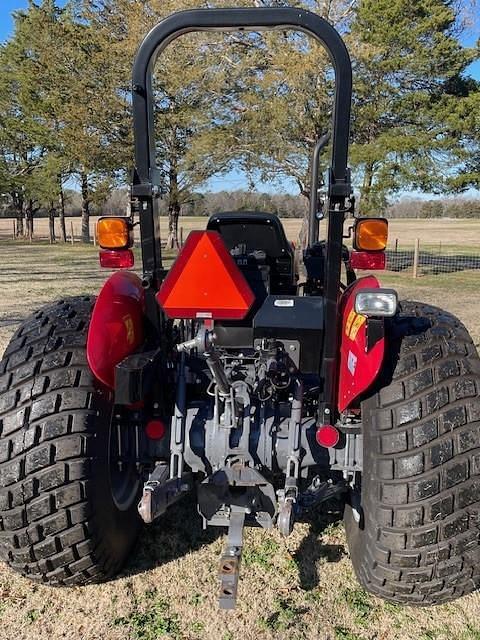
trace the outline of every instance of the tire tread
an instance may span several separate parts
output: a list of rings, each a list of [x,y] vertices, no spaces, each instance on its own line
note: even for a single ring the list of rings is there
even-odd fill
[[[95,391],[95,383],[86,361],[85,350],[86,336],[94,298],[82,296],[59,301],[36,312],[15,333],[0,364],[0,557],[18,572],[36,581],[56,585],[81,585],[106,579],[119,568],[102,545],[96,543],[88,498],[89,478],[89,463],[92,458],[95,435],[93,428],[95,413],[92,402]]]
[[[393,329],[393,339],[388,347],[398,358],[391,365],[391,382],[363,402],[362,411],[364,426],[364,470],[362,503],[365,515],[365,527],[351,549],[352,561],[362,585],[375,594],[394,602],[423,605],[445,602],[474,591],[480,582],[480,359],[465,327],[453,316],[434,307],[418,303],[402,303],[400,317]]]

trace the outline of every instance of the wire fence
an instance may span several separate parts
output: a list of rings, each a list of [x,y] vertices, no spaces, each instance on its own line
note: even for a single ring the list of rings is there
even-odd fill
[[[470,246],[465,247],[434,241],[435,233],[430,241],[417,239],[413,246],[394,238],[386,252],[386,267],[388,271],[395,272],[405,276],[414,278],[429,275],[448,274],[465,271],[480,271],[480,248],[477,240]],[[179,242],[181,246],[188,233],[193,229],[204,228],[205,220],[201,218],[183,218],[179,230]],[[37,219],[35,223],[35,234],[33,238],[25,237],[23,242],[48,242],[49,236],[48,219]],[[73,243],[81,243],[81,218],[66,218],[67,241]],[[15,220],[0,218],[0,241],[19,240],[16,235]],[[161,236],[165,243],[168,233],[168,222],[166,217],[160,218]],[[91,242],[95,244],[95,227],[97,218],[92,216],[90,222],[90,232]],[[57,242],[61,234],[57,219],[55,226]],[[137,242],[139,239],[139,226],[134,229]],[[295,235],[299,229],[290,229],[290,236]]]
[[[415,248],[410,249],[387,249],[386,254],[386,260],[387,270],[397,272],[409,273],[414,277],[419,277],[423,275],[429,275],[446,274],[469,270],[480,270],[480,250],[478,253],[462,252],[455,249],[445,248],[440,251],[433,249],[422,249],[418,240]]]

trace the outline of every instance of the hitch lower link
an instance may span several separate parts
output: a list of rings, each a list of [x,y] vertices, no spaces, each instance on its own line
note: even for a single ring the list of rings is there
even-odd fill
[[[166,511],[169,506],[181,498],[194,487],[193,474],[184,471],[185,422],[186,414],[186,389],[185,366],[185,354],[181,353],[180,363],[174,414],[172,422],[170,445],[171,451],[170,464],[164,462],[157,464],[144,486],[142,497],[138,506],[138,512],[143,521],[148,524],[152,522]]]
[[[142,519],[146,524],[150,524],[157,518],[165,513],[169,506],[177,501],[193,488],[193,474],[189,473],[184,473],[181,478],[169,478],[169,465],[165,464],[158,464],[144,486],[142,497],[138,506],[138,512]]]

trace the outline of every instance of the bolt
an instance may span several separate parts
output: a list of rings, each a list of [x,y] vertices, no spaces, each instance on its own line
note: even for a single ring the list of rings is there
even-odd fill
[[[296,350],[296,346],[292,344],[289,347],[290,351],[294,351]]]

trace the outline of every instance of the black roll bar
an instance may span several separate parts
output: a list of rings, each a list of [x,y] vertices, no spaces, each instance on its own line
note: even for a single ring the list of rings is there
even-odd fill
[[[189,32],[217,30],[222,31],[276,29],[291,29],[301,31],[316,38],[325,48],[329,55],[335,72],[335,93],[332,120],[332,147],[328,186],[328,229],[324,292],[325,305],[324,324],[325,336],[320,375],[323,380],[323,388],[319,393],[318,419],[322,422],[331,422],[334,417],[339,334],[338,327],[338,301],[340,285],[343,227],[347,201],[351,193],[350,173],[347,164],[352,86],[351,62],[346,48],[339,34],[330,24],[319,16],[306,10],[287,7],[261,8],[196,9],[176,13],[166,18],[151,30],[142,43],[136,55],[133,69],[132,96],[135,154],[135,166],[132,183],[132,211],[139,211],[143,266],[146,294],[146,315],[151,328],[148,333],[153,337],[159,332],[165,319],[155,301],[155,292],[164,276],[160,243],[158,208],[155,189],[159,186],[156,171],[152,77],[154,66],[159,55],[168,44],[176,38]],[[314,151],[314,164],[312,175],[312,189],[311,218],[309,224],[309,243],[314,243],[319,230],[316,218],[319,156],[322,146],[319,141]]]
[[[333,115],[332,150],[331,166],[332,170],[332,190],[339,195],[349,195],[346,191],[348,187],[347,161],[352,83],[351,63],[347,50],[339,34],[330,24],[319,16],[308,11],[288,7],[268,8],[252,8],[201,9],[178,12],[166,18],[151,30],[142,43],[137,53],[133,69],[133,112],[136,168],[141,184],[152,183],[152,170],[155,166],[155,140],[153,126],[152,72],[158,55],[174,39],[189,32],[216,30],[226,31],[243,29],[251,30],[292,28],[311,35],[321,42],[330,56],[335,72],[335,101]]]

